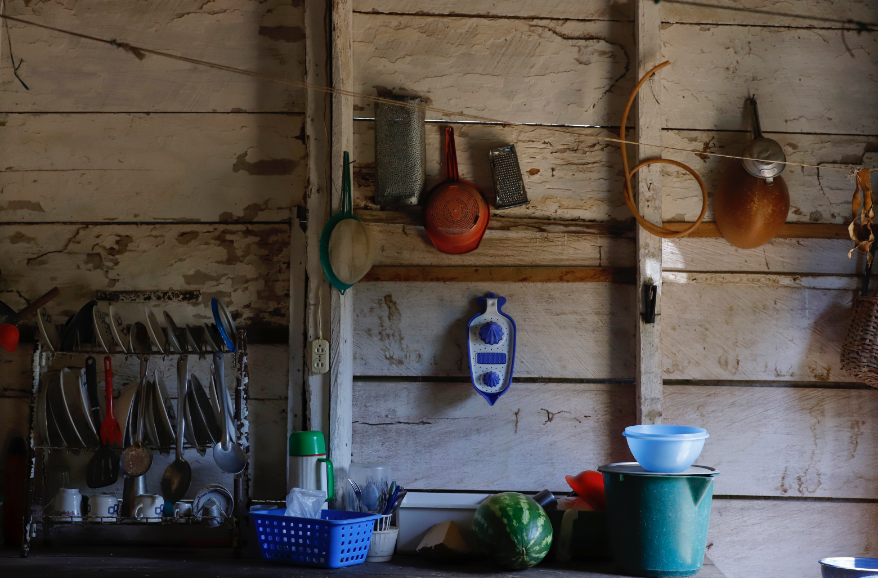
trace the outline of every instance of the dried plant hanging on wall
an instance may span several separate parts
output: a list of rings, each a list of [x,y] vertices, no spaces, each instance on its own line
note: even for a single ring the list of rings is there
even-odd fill
[[[852,201],[852,207],[853,219],[848,228],[851,240],[855,241],[855,247],[850,250],[848,255],[849,259],[857,249],[866,252],[868,256],[868,261],[870,265],[873,255],[870,250],[875,238],[872,229],[874,218],[874,212],[870,179],[871,169],[861,169],[856,172],[856,186]]]

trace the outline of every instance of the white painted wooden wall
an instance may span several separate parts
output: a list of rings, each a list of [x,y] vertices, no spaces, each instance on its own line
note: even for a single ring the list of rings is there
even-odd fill
[[[286,434],[305,423],[326,430],[331,411],[329,380],[311,378],[303,396],[301,341],[314,336],[316,315],[324,314],[328,334],[331,298],[316,299],[315,241],[328,210],[326,161],[332,154],[325,104],[291,88],[170,61],[146,59],[12,23],[9,28],[30,92],[13,80],[8,59],[0,59],[0,137],[4,155],[0,187],[0,299],[17,309],[53,284],[65,292],[50,312],[68,316],[97,290],[196,289],[227,299],[240,324],[290,329],[291,344],[251,346],[253,496],[276,500],[283,495]],[[878,554],[873,536],[878,519],[878,391],[862,389],[840,370],[839,349],[863,263],[846,259],[846,241],[784,238],[752,251],[735,250],[719,238],[663,241],[662,357],[664,422],[705,426],[711,433],[700,462],[719,468],[708,553],[727,576],[816,576],[819,556]],[[353,300],[353,460],[388,460],[403,486],[428,489],[565,490],[563,475],[630,457],[620,431],[634,421],[635,311],[632,286],[611,284],[369,283],[356,287]],[[433,0],[352,0],[353,88],[373,94],[386,90],[427,96],[437,107],[538,124],[527,128],[473,123],[456,127],[461,174],[491,193],[487,149],[515,142],[532,204],[501,213],[534,221],[490,230],[478,252],[455,258],[435,252],[421,228],[410,224],[373,224],[378,265],[504,265],[635,266],[634,237],[599,235],[584,222],[621,223],[630,218],[621,197],[621,164],[617,146],[550,130],[552,124],[591,124],[582,134],[612,135],[637,75],[633,3],[610,0]],[[878,32],[844,33],[828,18],[878,21],[878,10],[872,2],[817,0],[781,5],[765,0],[713,0],[716,6],[792,11],[818,18],[811,20],[661,2],[661,54],[674,63],[661,72],[662,140],[665,145],[737,153],[747,139],[740,106],[749,92],[758,95],[764,130],[783,145],[790,160],[829,165],[848,162],[873,167],[878,146]],[[324,15],[297,1],[218,0],[199,7],[185,0],[130,5],[106,0],[8,0],[9,14],[277,75],[327,82],[322,42],[305,33],[322,24]],[[508,310],[520,326],[516,383],[492,409],[467,384],[461,327],[474,310],[474,298],[490,289],[508,297]],[[851,184],[834,171],[788,169],[784,175],[793,196],[789,222],[841,224],[847,219]],[[25,430],[31,361],[25,347],[14,356],[0,351],[0,443]],[[374,123],[353,122],[355,205],[374,209]],[[693,221],[700,208],[698,188],[678,171],[663,171],[662,220]],[[427,125],[428,188],[442,180],[440,123]],[[697,169],[713,192],[729,162],[668,152]],[[290,224],[300,203],[311,208],[308,236]],[[354,101],[352,116],[370,118],[371,104]]]
[[[708,547],[710,556],[727,576],[819,576],[818,558],[831,555],[878,554],[872,532],[878,523],[877,390],[864,389],[840,369],[840,348],[863,263],[846,257],[848,242],[829,239],[781,239],[755,250],[741,251],[721,239],[693,238],[662,242],[661,369],[664,378],[663,421],[706,427],[711,434],[699,462],[719,468]],[[620,431],[636,419],[633,380],[636,366],[634,286],[599,283],[455,283],[377,282],[357,287],[354,327],[354,460],[386,460],[404,485],[423,489],[566,491],[563,475],[631,458]],[[539,125],[524,127],[469,123],[456,126],[461,175],[491,194],[492,186],[486,151],[502,144],[516,144],[531,204],[493,215],[539,219],[490,229],[479,251],[459,257],[438,254],[417,224],[373,217],[378,265],[393,266],[635,266],[635,242],[631,236],[603,236],[584,227],[582,221],[617,223],[631,218],[622,200],[620,152],[616,146],[551,130],[552,125],[592,124],[583,134],[610,136],[620,123],[622,106],[638,77],[634,2],[553,0],[541,2],[354,0],[355,85],[364,92],[418,94],[442,108]],[[718,0],[713,8],[661,2],[661,57],[673,62],[660,73],[661,142],[669,146],[738,155],[748,139],[742,106],[749,93],[758,96],[763,129],[783,145],[790,160],[829,166],[844,163],[874,167],[878,122],[878,32],[843,32],[829,19],[878,21],[878,4],[821,0],[780,5],[762,0]],[[519,328],[515,383],[493,408],[487,405],[469,384],[463,328],[475,309],[474,298],[489,290],[504,295]],[[792,195],[789,223],[846,223],[852,187],[843,172],[791,167],[783,174]],[[661,181],[662,221],[692,221],[701,209],[699,188],[683,171],[664,169]],[[374,122],[355,122],[355,203],[364,210],[375,209]],[[670,151],[664,157],[686,162],[703,176],[711,193],[734,162]],[[443,180],[441,122],[427,125],[427,188]],[[723,9],[752,8],[817,17],[811,20]],[[356,102],[354,116],[371,118],[371,104]]]

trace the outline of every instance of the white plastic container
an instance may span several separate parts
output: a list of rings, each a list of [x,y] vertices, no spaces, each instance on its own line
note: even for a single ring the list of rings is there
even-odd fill
[[[373,531],[369,549],[366,559],[367,562],[386,562],[392,559],[397,541],[398,533],[398,528],[390,526],[391,515],[387,515],[375,521],[375,527]]]
[[[449,520],[455,522],[465,541],[469,544],[475,543],[471,527],[475,512],[481,502],[493,494],[474,493],[418,492],[409,490],[398,511],[398,521],[399,533],[396,550],[401,553],[414,553],[427,532],[433,525]]]

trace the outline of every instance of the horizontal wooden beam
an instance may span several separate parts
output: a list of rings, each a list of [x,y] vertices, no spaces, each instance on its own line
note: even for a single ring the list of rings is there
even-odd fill
[[[786,223],[775,238],[806,238],[829,239],[849,239],[847,225],[818,223]],[[718,238],[722,236],[715,222],[701,224],[687,237],[694,238]],[[692,223],[678,222],[664,222],[663,227],[676,231],[681,231],[689,227]]]
[[[366,282],[546,282],[566,283],[600,282],[634,284],[634,268],[566,267],[461,267],[451,266],[427,267],[389,266],[387,267],[373,267],[361,281]]]
[[[488,226],[488,230],[558,233],[615,237],[634,237],[633,222],[609,223],[520,218],[492,216]],[[776,238],[848,239],[847,225],[818,223],[786,223]],[[363,222],[369,224],[423,226],[422,213],[419,207],[397,211],[385,211],[361,209],[355,211],[356,216]],[[687,237],[694,238],[722,238],[717,225],[712,222],[704,222]],[[681,231],[689,227],[692,223],[682,222],[664,222],[663,227],[676,231]]]

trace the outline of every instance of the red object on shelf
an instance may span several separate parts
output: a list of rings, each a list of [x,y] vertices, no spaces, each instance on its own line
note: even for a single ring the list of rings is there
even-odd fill
[[[575,491],[578,496],[584,500],[596,511],[606,511],[607,507],[604,483],[602,474],[596,471],[584,471],[576,476],[567,475],[566,480],[570,487]]]
[[[20,546],[23,541],[23,521],[26,492],[27,468],[26,470],[27,455],[25,442],[22,437],[12,438],[6,458],[4,481],[3,519],[5,540],[13,545]]]

